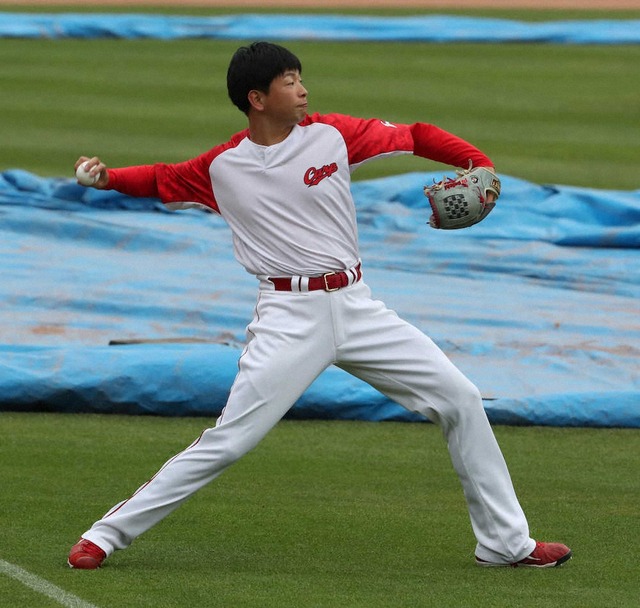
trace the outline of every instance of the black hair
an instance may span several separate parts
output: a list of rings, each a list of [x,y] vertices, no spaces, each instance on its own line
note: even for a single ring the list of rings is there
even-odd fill
[[[227,73],[227,88],[230,99],[243,113],[248,114],[250,106],[248,95],[251,90],[258,90],[268,94],[270,83],[277,77],[289,70],[302,71],[301,62],[294,54],[287,49],[277,44],[266,42],[255,42],[250,45],[241,47],[235,52],[230,62]]]

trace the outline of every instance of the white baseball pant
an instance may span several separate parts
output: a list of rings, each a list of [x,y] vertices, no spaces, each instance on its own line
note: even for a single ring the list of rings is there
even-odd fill
[[[532,552],[536,544],[529,536],[528,524],[515,494],[508,470],[483,408],[479,391],[426,335],[400,318],[381,302],[372,299],[369,288],[362,282],[331,292],[276,292],[267,281],[262,281],[254,317],[247,329],[248,342],[239,360],[239,371],[230,392],[227,404],[213,428],[208,428],[188,447],[165,463],[153,478],[139,488],[133,496],[113,507],[82,536],[100,546],[108,555],[131,544],[134,539],[157,523],[251,449],[276,425],[318,375],[330,365],[334,364],[368,383],[409,410],[420,413],[441,426],[454,468],[461,481],[477,543],[476,554],[481,559],[497,563],[518,561]]]

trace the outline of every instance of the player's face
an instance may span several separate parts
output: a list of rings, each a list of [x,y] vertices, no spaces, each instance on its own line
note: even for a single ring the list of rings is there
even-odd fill
[[[299,72],[295,71],[289,71],[277,77],[271,82],[268,94],[263,98],[263,102],[266,114],[276,121],[292,126],[300,122],[305,116],[307,112],[307,91],[303,85]]]

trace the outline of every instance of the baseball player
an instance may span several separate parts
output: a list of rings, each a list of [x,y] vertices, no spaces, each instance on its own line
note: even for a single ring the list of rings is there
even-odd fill
[[[396,402],[440,425],[455,469],[462,484],[476,541],[476,563],[483,566],[558,566],[571,557],[571,550],[563,544],[537,542],[529,536],[528,523],[516,497],[507,467],[486,416],[479,391],[427,336],[373,298],[363,278],[366,270],[359,257],[355,207],[350,190],[350,174],[362,163],[392,155],[411,154],[451,165],[493,168],[491,162],[481,151],[457,137],[425,122],[408,125],[336,114],[308,114],[308,93],[302,82],[300,60],[287,49],[266,41],[239,48],[231,59],[227,75],[228,93],[233,103],[248,117],[248,128],[194,159],[176,164],[108,168],[98,157],[79,157],[75,168],[85,163],[98,189],[114,189],[131,196],[158,197],[170,208],[201,206],[220,214],[231,228],[236,259],[248,272],[256,276],[259,288],[254,316],[247,328],[247,342],[225,407],[213,427],[205,430],[192,444],[165,463],[155,475],[126,500],[118,503],[88,529],[72,548],[67,561],[72,568],[97,569],[115,550],[124,549],[258,444],[323,370],[333,364],[365,381]]]

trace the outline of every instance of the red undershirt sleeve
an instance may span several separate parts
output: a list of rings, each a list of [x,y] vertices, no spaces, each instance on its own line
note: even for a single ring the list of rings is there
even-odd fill
[[[482,152],[477,148],[464,140],[436,126],[423,123],[416,123],[409,126],[414,142],[414,155],[457,167],[468,168],[470,160],[474,167],[484,166],[489,167],[493,166],[492,161]]]
[[[145,165],[120,168],[108,169],[109,180],[106,189],[115,190],[124,194],[134,197],[154,197],[159,198],[155,167],[152,165]]]
[[[212,156],[212,151],[182,163],[170,164],[159,163],[152,165],[145,165],[108,169],[109,181],[106,188],[118,191],[129,196],[159,198],[164,204],[175,203],[197,203],[208,207],[219,213],[213,192],[208,169]]]

